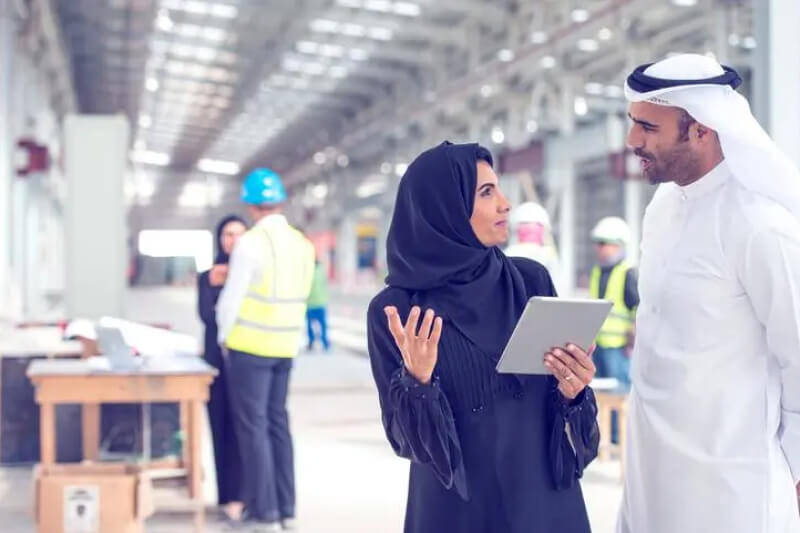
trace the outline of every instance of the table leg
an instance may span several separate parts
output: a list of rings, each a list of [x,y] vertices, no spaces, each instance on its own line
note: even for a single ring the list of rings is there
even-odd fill
[[[188,468],[189,462],[189,456],[188,454],[189,448],[187,443],[190,436],[189,429],[190,407],[190,403],[185,401],[179,403],[180,430],[182,441],[179,459],[183,468]]]
[[[202,531],[204,520],[204,505],[202,489],[203,474],[202,469],[202,423],[204,407],[202,401],[192,401],[189,407],[190,411],[189,416],[189,435],[188,442],[190,461],[189,471],[190,497],[194,500],[196,505],[195,514],[195,527],[197,531]]]
[[[99,458],[100,424],[100,405],[96,403],[82,405],[82,437],[83,459],[89,461],[97,461]]]
[[[44,466],[49,466],[54,464],[56,459],[55,411],[54,404],[45,402],[40,404],[40,463]]]

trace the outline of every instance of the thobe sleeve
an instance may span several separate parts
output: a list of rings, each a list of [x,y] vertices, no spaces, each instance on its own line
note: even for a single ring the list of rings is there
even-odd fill
[[[800,479],[800,234],[789,228],[784,230],[771,228],[759,232],[749,239],[739,266],[741,280],[755,313],[765,329],[767,344],[771,355],[776,358],[780,369],[782,382],[780,438],[783,451],[789,464],[796,485]]]
[[[444,486],[449,489],[454,488],[463,499],[468,499],[465,471],[461,448],[455,426],[453,414],[447,399],[436,377],[427,385],[421,383],[405,371],[401,355],[388,328],[383,306],[373,301],[370,305],[368,313],[368,347],[373,375],[378,389],[383,424],[387,438],[396,454],[420,464],[428,465]]]
[[[557,489],[565,489],[571,487],[576,479],[580,479],[586,466],[597,456],[599,444],[599,430],[597,422],[597,407],[595,397],[590,387],[586,387],[572,402],[567,401],[557,388],[557,381],[552,377],[553,389],[551,396],[551,413],[553,420],[549,448],[553,478]]]

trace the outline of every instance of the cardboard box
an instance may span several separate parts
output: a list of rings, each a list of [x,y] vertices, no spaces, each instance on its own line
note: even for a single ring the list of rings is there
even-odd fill
[[[152,496],[149,479],[136,468],[120,464],[85,464],[54,465],[46,468],[37,467],[34,473],[35,511],[38,533],[143,533],[143,520],[153,512]]]

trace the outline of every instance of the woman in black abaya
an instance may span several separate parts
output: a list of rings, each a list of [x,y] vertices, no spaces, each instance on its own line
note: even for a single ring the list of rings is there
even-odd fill
[[[386,435],[396,454],[411,459],[405,533],[588,533],[590,529],[579,481],[585,466],[596,456],[599,438],[594,395],[587,385],[595,373],[591,358],[582,348],[570,345],[542,355],[554,376],[499,375],[494,368],[529,297],[556,295],[546,268],[530,259],[507,258],[497,246],[506,240],[509,205],[498,186],[490,152],[477,144],[442,144],[418,156],[402,178],[387,242],[388,286],[373,299],[368,310],[368,339],[371,364],[378,390]]]

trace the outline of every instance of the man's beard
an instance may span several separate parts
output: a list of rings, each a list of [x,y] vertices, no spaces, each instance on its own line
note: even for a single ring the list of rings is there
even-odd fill
[[[634,149],[634,154],[648,161],[648,165],[642,169],[642,174],[650,183],[654,185],[671,182],[682,182],[691,173],[694,163],[689,152],[684,142],[679,141],[670,149],[666,153],[662,153],[658,159],[654,154],[638,149]]]

